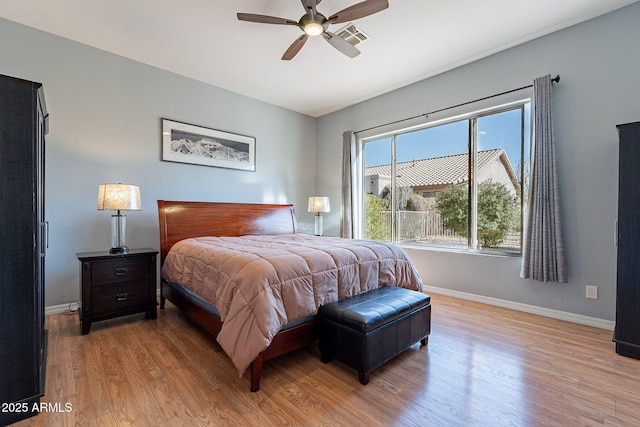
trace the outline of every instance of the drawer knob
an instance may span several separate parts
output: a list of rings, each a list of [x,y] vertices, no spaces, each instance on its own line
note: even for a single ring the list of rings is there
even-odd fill
[[[120,294],[116,294],[116,300],[119,301],[123,301],[127,300],[128,296],[128,293],[118,293]]]
[[[127,274],[128,272],[128,268],[124,267],[119,267],[121,268],[116,268],[115,273],[118,276],[123,276]]]

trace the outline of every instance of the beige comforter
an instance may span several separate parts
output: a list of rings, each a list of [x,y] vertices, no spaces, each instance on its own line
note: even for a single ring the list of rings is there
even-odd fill
[[[162,267],[162,278],[179,284],[212,303],[219,309],[223,325],[217,339],[236,367],[241,375],[260,352],[267,348],[275,335],[283,325],[309,315],[316,314],[319,306],[333,301],[362,293],[383,286],[397,286],[418,290],[422,289],[422,281],[404,250],[397,246],[383,242],[320,237],[297,234],[272,236],[208,237],[184,239],[173,246]]]

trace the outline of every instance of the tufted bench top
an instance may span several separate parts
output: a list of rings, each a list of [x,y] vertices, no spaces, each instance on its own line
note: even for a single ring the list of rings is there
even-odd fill
[[[321,306],[318,311],[318,315],[335,321],[342,325],[364,333],[367,333],[380,327],[417,309],[430,304],[430,296],[417,291],[391,286],[385,286],[375,290]]]

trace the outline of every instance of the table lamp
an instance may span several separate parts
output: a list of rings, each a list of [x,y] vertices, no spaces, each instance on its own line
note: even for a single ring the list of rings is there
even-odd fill
[[[141,210],[141,204],[140,191],[138,186],[118,183],[119,184],[100,184],[98,195],[98,210],[115,210],[116,214],[111,215],[111,248],[109,252],[113,254],[121,253],[126,254],[129,250],[126,244],[126,216],[120,213],[121,211],[132,210]]]
[[[330,203],[328,197],[314,196],[309,197],[308,206],[308,212],[312,212],[315,213],[315,236],[323,236],[323,218],[321,214],[325,212],[330,212]]]

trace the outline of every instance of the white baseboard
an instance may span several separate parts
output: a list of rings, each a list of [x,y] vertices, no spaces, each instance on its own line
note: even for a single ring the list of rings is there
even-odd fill
[[[486,304],[515,310],[543,316],[599,328],[613,331],[615,326],[615,322],[611,321],[587,316],[556,310],[490,297],[483,296],[469,293],[431,286],[424,286],[422,291],[468,300]]]
[[[78,307],[79,307],[79,303],[74,301],[74,302],[67,303],[54,306],[45,307],[45,315],[73,312],[77,311]]]
[[[556,310],[490,297],[483,296],[459,291],[425,285],[423,289],[424,291],[458,298],[529,313],[590,326],[613,331],[615,326],[615,322],[597,318]],[[76,311],[79,305],[78,301],[65,304],[50,306],[45,308],[45,315],[55,314]]]

